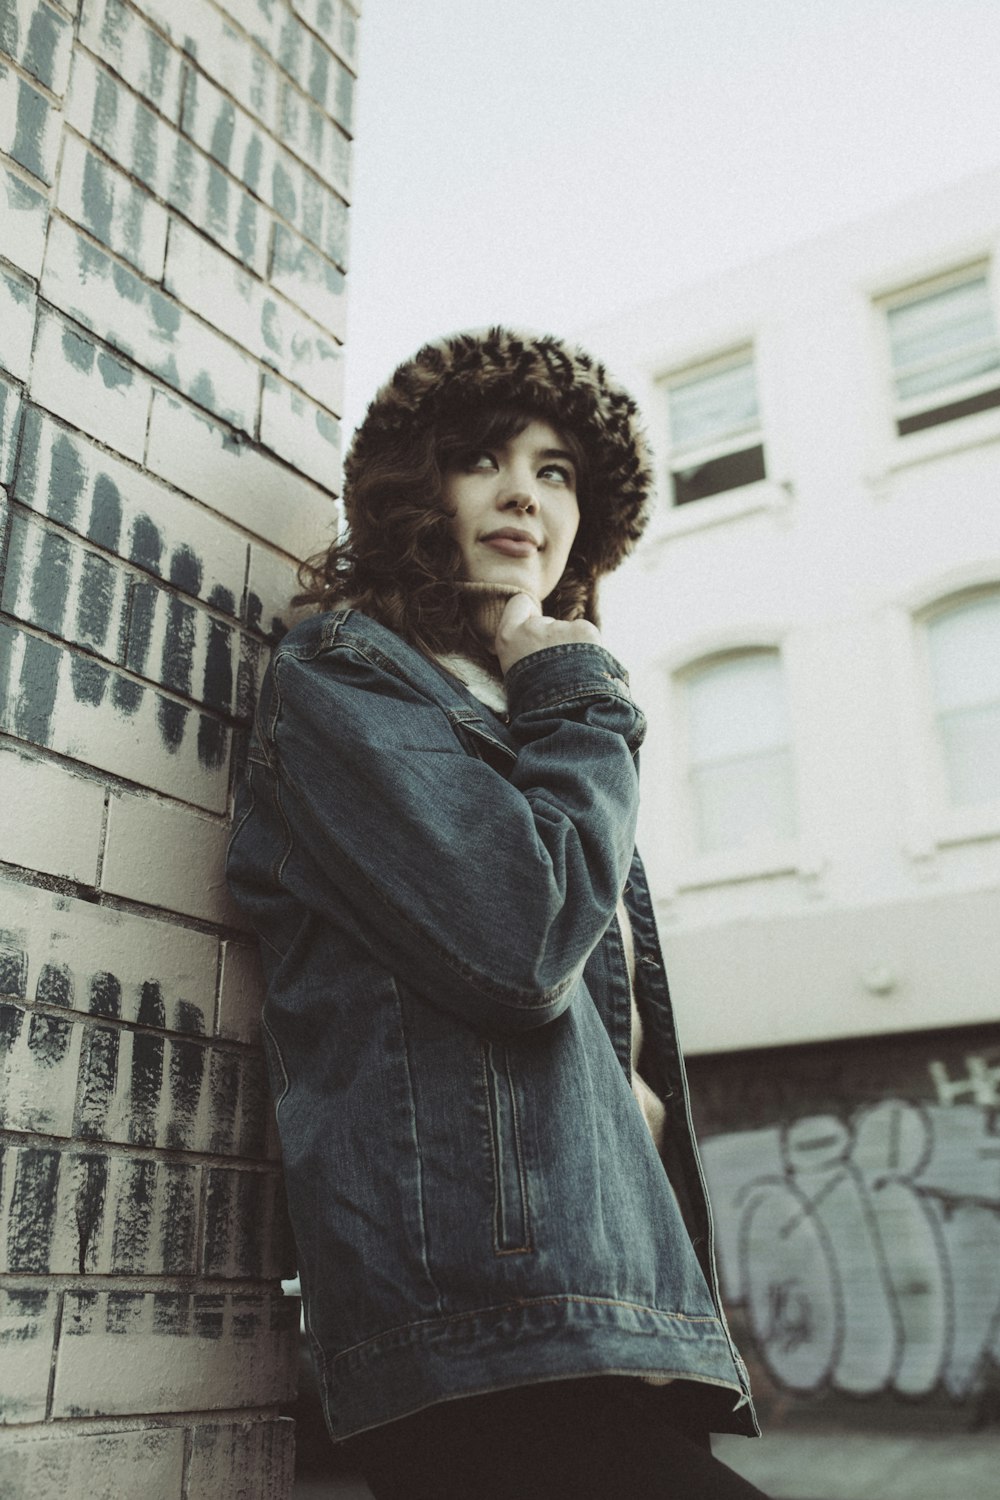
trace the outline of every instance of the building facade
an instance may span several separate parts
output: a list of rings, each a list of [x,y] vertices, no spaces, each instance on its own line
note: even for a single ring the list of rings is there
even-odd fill
[[[979,176],[618,319],[587,337],[642,397],[658,461],[658,509],[639,554],[605,590],[607,634],[627,662],[649,719],[641,829],[691,1074],[706,1171],[716,1210],[725,1291],[750,1353],[770,1425],[828,1421],[965,1430],[1000,1417],[1000,445],[1000,171]]]
[[[282,1500],[292,1489],[292,1423],[280,1414],[295,1386],[299,1304],[280,1290],[294,1263],[257,1029],[260,996],[254,947],[228,899],[222,870],[233,791],[261,666],[294,592],[296,561],[329,540],[338,481],[347,201],[358,6],[340,0],[0,0],[0,1046],[0,1493],[21,1496],[144,1495],[149,1500]]]

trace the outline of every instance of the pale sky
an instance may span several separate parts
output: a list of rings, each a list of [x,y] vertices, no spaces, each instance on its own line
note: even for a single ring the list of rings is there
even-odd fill
[[[348,435],[380,382],[428,337],[499,321],[574,336],[622,310],[1000,161],[1000,0],[364,0],[354,169],[345,428]]]

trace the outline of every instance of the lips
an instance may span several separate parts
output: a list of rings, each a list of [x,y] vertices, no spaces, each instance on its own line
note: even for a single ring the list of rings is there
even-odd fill
[[[501,554],[510,557],[527,557],[538,551],[540,546],[538,539],[528,532],[513,528],[501,528],[480,538],[482,543]]]

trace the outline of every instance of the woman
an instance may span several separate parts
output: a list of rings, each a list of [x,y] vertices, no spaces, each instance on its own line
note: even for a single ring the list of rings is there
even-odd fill
[[[349,532],[303,574],[322,612],[295,627],[277,647],[262,691],[230,855],[231,888],[259,935],[268,985],[264,1024],[306,1312],[330,1434],[351,1448],[378,1499],[757,1494],[709,1456],[707,1431],[757,1432],[745,1377],[719,1305],[707,1208],[649,895],[633,845],[637,806],[636,754],[645,724],[597,630],[596,584],[634,545],[644,522],[651,473],[634,403],[589,357],[553,339],[493,330],[428,344],[376,395],[346,458],[344,503]]]

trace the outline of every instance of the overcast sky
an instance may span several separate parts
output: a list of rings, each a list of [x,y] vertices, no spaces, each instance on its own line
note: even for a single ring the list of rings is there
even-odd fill
[[[378,383],[425,339],[456,329],[501,321],[573,335],[627,307],[1000,161],[1000,0],[364,0],[349,277],[346,430],[349,434]]]

